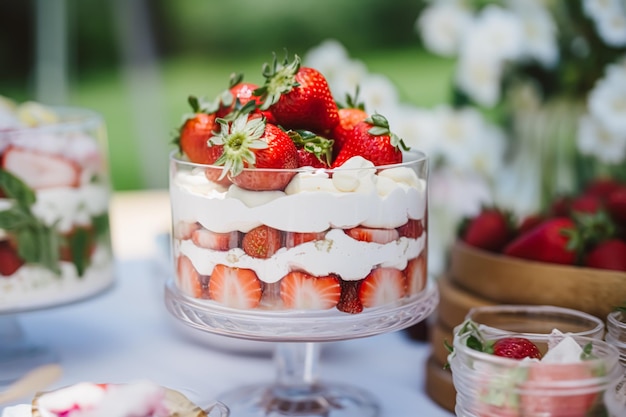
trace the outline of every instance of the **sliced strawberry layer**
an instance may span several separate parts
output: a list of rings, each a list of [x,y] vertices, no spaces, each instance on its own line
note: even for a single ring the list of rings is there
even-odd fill
[[[426,286],[427,278],[427,265],[424,253],[416,258],[409,260],[407,266],[403,272],[406,276],[407,292],[409,295],[416,294],[423,290]]]
[[[338,279],[332,276],[316,277],[310,275],[303,272],[291,272],[284,277],[281,281],[280,295],[286,308],[295,309],[329,309],[335,307],[339,301],[341,294],[341,288]]]
[[[317,232],[319,233],[311,232],[307,233],[293,232],[287,232],[285,235],[285,246],[289,248],[290,247],[294,247],[299,245],[305,243],[318,240],[324,240],[326,232]]]
[[[220,233],[213,232],[203,228],[198,229],[193,231],[191,235],[191,239],[195,245],[203,248],[220,251],[226,251],[238,245],[238,232]]]
[[[401,226],[396,229],[400,236],[415,239],[420,237],[424,233],[424,228],[423,224],[421,220],[409,219],[408,222]]]
[[[2,167],[17,176],[29,186],[34,189],[41,189],[57,187],[77,187],[80,182],[80,169],[79,165],[72,161],[61,156],[42,153],[26,149],[15,147],[11,147],[7,149],[2,158]]]
[[[359,297],[364,307],[375,307],[396,301],[406,295],[406,279],[404,275],[401,271],[394,268],[375,268],[363,281],[359,289]]]
[[[341,297],[339,302],[337,305],[337,309],[340,311],[352,314],[356,314],[363,311],[363,305],[359,296],[359,288],[362,281],[347,281],[343,280],[340,282],[341,286]]]
[[[242,248],[245,253],[252,257],[265,259],[271,257],[277,250],[281,248],[282,242],[282,236],[281,231],[262,224],[246,233],[242,240]]]
[[[400,235],[396,229],[379,229],[375,228],[355,227],[356,228],[346,229],[344,232],[354,239],[361,241],[368,242],[372,242],[376,243],[383,244],[389,243],[398,239]]]
[[[209,298],[229,307],[244,309],[254,308],[258,306],[262,296],[262,287],[261,282],[254,271],[249,269],[229,267],[218,263],[213,270],[208,284]]]
[[[177,280],[178,286],[184,294],[196,298],[202,298],[203,294],[203,290],[202,277],[195,268],[189,258],[183,255],[178,257],[177,266]]]
[[[190,222],[180,221],[175,224],[173,231],[175,240],[176,239],[184,240],[191,239],[194,231],[198,230],[201,226],[196,222]]]

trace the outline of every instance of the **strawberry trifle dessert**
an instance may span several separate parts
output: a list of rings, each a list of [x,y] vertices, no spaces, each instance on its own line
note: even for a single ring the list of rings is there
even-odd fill
[[[193,111],[181,125],[177,139],[179,150],[171,155],[170,190],[173,220],[173,247],[177,288],[187,296],[232,309],[278,311],[327,311],[333,314],[356,314],[385,305],[406,303],[424,291],[426,284],[427,210],[427,158],[419,152],[408,150],[403,141],[392,132],[386,117],[375,112],[368,112],[361,106],[341,107],[335,100],[323,75],[315,69],[303,66],[297,56],[267,65],[263,67],[264,85],[244,82],[241,76],[234,76],[228,88],[214,100],[189,99]]]
[[[34,102],[16,103],[1,97],[0,102],[0,313],[38,308],[75,300],[95,294],[113,283],[112,256],[109,235],[108,210],[110,190],[106,160],[106,146],[103,119],[88,110],[65,108],[50,108]]]

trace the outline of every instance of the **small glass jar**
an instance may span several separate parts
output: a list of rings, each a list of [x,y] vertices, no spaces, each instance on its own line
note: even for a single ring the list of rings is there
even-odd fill
[[[613,311],[607,317],[607,332],[605,338],[607,342],[615,346],[620,352],[620,361],[626,368],[626,313],[619,311]]]
[[[547,363],[536,360],[518,360],[501,357],[475,350],[466,345],[471,332],[455,337],[454,350],[449,359],[455,388],[457,392],[455,413],[459,417],[614,417],[624,416],[624,409],[614,402],[614,393],[620,377],[619,362],[619,354],[616,348],[602,340],[586,337],[570,336],[581,348],[590,345],[592,354],[591,358],[574,362]],[[547,350],[548,336],[529,337],[543,353]],[[484,335],[486,341],[494,341],[514,334]]]
[[[603,338],[605,329],[604,322],[593,315],[572,309],[554,306],[542,305],[495,305],[493,306],[482,306],[473,308],[467,313],[466,318],[476,323],[483,334],[494,334],[518,333],[526,336],[547,335],[551,333],[554,328],[563,333],[601,339]]]

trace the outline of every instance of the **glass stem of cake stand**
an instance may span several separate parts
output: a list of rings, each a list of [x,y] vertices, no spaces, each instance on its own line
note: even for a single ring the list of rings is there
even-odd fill
[[[43,346],[34,345],[27,340],[26,335],[20,322],[17,314],[9,314],[5,315],[0,315],[0,385],[10,383],[23,375],[35,367],[40,365],[55,362],[55,356],[50,350]]]
[[[304,342],[300,343],[277,343],[274,355],[277,373],[275,383],[268,391],[264,401],[265,416],[282,416],[365,417],[373,417],[378,415],[378,405],[372,399],[370,394],[355,387],[319,382],[317,375],[318,364],[320,359],[321,347],[319,343]]]

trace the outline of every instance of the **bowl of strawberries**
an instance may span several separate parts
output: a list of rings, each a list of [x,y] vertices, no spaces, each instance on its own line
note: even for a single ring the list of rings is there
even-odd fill
[[[459,228],[458,238],[451,252],[449,278],[457,287],[481,298],[502,304],[539,304],[552,305],[580,310],[604,319],[612,310],[626,299],[626,183],[606,178],[593,180],[578,194],[557,197],[545,211],[517,219],[507,210],[492,206],[483,208],[479,214],[463,221]]]

